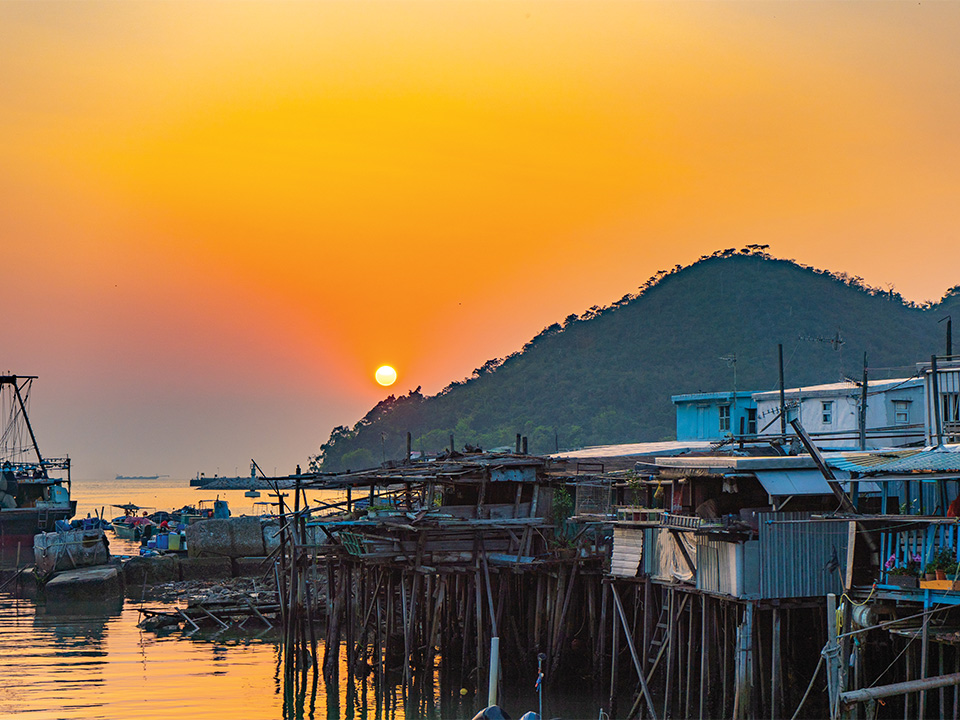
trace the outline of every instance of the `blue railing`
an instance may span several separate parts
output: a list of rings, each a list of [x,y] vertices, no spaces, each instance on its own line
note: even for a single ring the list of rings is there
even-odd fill
[[[956,553],[960,536],[960,525],[953,523],[934,523],[922,528],[914,528],[898,531],[881,533],[880,564],[880,581],[887,584],[890,571],[896,568],[906,568],[911,561],[917,563],[918,572],[922,574],[926,565],[933,560],[938,551],[946,548]]]

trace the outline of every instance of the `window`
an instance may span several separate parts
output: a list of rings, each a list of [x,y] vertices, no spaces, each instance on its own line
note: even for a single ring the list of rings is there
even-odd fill
[[[753,435],[757,434],[757,408],[747,408],[747,434]]]
[[[731,428],[731,409],[729,405],[721,405],[719,408],[719,432],[729,432]]]
[[[942,405],[942,421],[946,423],[955,423],[960,422],[960,393],[941,393]]]
[[[833,401],[822,401],[822,424],[827,425],[832,424],[833,410]]]
[[[895,425],[905,425],[910,423],[909,408],[909,401],[901,400],[893,401],[895,417]]]

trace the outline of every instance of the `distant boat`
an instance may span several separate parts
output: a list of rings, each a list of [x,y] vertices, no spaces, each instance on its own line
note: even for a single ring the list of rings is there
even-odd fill
[[[140,475],[136,476],[116,475],[116,480],[155,480],[159,479],[163,477],[170,477],[167,475],[152,475],[146,476]]]
[[[244,492],[244,497],[256,498],[260,497],[260,492],[254,489],[251,489]]]

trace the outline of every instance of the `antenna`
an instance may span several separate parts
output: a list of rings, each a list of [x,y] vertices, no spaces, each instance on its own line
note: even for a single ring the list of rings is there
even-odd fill
[[[843,339],[839,325],[835,334],[832,338],[827,338],[820,336],[815,337],[802,335],[798,336],[799,340],[810,342],[815,342],[823,344],[829,344],[838,354],[838,374],[841,381],[844,380],[842,348],[846,341]]]

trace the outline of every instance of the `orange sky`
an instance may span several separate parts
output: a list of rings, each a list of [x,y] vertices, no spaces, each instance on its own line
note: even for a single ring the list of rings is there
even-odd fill
[[[488,360],[514,351],[547,324],[631,292],[656,270],[690,262],[719,248],[766,242],[774,255],[857,275],[916,300],[935,299],[956,283],[960,141],[960,3],[672,2],[403,2],[137,2],[6,2],[0,3],[0,226],[5,271],[0,290],[8,321],[0,369],[40,376],[34,410],[44,451],[73,454],[79,476],[157,472],[183,476],[259,462],[268,471],[303,463],[336,423],[352,424],[385,393],[372,381],[375,368],[389,362],[400,371],[396,389],[434,392]]]

